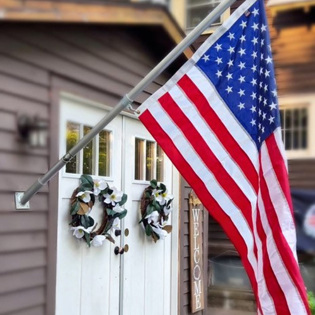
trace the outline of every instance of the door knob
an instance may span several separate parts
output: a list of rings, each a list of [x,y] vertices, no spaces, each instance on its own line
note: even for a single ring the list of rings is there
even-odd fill
[[[115,255],[119,255],[118,254],[122,255],[125,251],[126,250],[122,247],[120,247],[116,246],[114,249],[114,251]]]

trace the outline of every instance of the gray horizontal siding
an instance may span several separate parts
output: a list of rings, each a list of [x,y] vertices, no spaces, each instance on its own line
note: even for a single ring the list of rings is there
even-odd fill
[[[49,208],[51,193],[47,185],[31,200],[31,211],[15,211],[14,191],[24,191],[56,161],[51,161],[51,155],[59,155],[47,148],[39,149],[30,148],[21,142],[17,134],[16,122],[19,115],[24,114],[40,117],[53,125],[50,140],[56,145],[58,137],[58,121],[51,121],[53,100],[52,91],[64,91],[112,106],[153,68],[165,53],[151,47],[143,41],[143,35],[139,35],[140,29],[127,28],[123,29],[89,25],[9,24],[1,23],[0,40],[0,195],[0,314],[21,315],[44,315],[53,313],[47,310],[47,294],[53,300],[54,282],[53,278],[55,247],[53,240],[55,236],[56,222],[55,207]],[[162,75],[146,88],[139,96],[135,102],[140,103],[167,81],[168,75]],[[47,279],[52,279],[52,287],[47,287]],[[55,303],[50,299],[50,306]]]

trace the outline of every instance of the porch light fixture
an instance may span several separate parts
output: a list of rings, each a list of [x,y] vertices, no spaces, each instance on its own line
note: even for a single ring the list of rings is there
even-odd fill
[[[24,114],[17,117],[17,124],[18,132],[20,140],[26,143],[31,147],[38,148],[42,148],[47,147],[48,129],[48,122],[42,119],[37,116],[30,117],[30,116]]]

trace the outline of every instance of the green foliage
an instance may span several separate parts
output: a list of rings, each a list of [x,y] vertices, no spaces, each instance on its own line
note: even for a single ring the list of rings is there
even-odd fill
[[[119,203],[120,206],[124,205],[126,203],[127,199],[127,195],[125,194],[123,194],[121,201]]]
[[[312,291],[308,291],[308,300],[311,312],[312,315],[315,315],[315,297],[313,292]]]
[[[154,179],[150,181],[150,184],[153,189],[156,189],[157,187],[157,181],[158,180]]]
[[[83,191],[87,190],[92,191],[94,187],[94,183],[92,177],[88,175],[82,175],[80,179],[81,179],[81,181],[80,190]]]
[[[80,207],[80,203],[77,199],[76,202],[73,203],[70,209],[70,215],[74,215],[79,211]]]
[[[80,218],[81,225],[85,228],[88,228],[94,225],[94,219],[92,217],[85,215],[81,215]]]

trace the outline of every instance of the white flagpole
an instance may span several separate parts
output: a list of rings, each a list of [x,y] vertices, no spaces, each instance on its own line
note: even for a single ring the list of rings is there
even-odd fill
[[[23,195],[19,202],[22,206],[28,202],[41,188],[44,185],[65,165],[82,149],[111,121],[124,109],[131,104],[136,97],[156,78],[187,48],[217,19],[221,16],[223,12],[229,8],[236,0],[224,0],[201,22],[152,70],[128,93],[124,96],[116,106],[87,134],[71,149],[45,174],[34,183]]]

